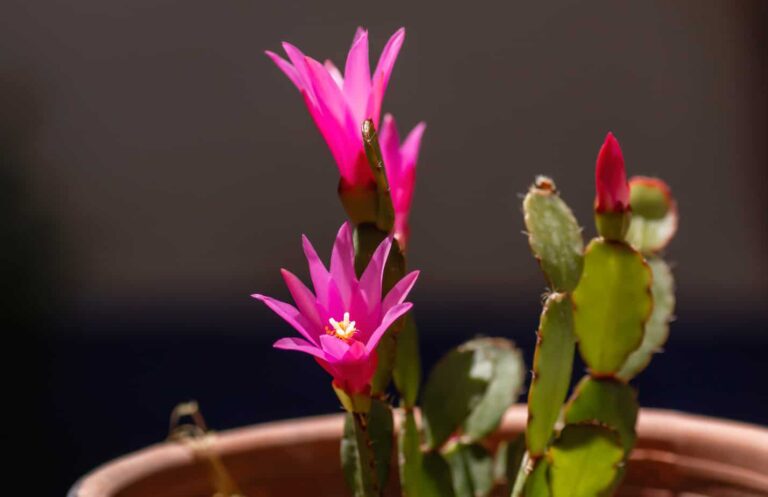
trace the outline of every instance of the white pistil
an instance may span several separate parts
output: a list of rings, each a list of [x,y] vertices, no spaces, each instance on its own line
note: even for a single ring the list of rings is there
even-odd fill
[[[355,327],[356,321],[350,321],[350,316],[349,312],[344,312],[343,319],[340,323],[333,318],[328,319],[333,329],[327,329],[330,333],[343,340],[349,340],[358,331]]]

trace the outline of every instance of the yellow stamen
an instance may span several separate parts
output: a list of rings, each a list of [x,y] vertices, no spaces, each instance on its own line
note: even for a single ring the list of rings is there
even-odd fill
[[[350,321],[350,316],[349,312],[344,312],[343,319],[341,322],[337,321],[333,318],[328,319],[333,329],[326,327],[327,334],[333,335],[342,340],[347,341],[351,339],[359,330],[355,329],[356,321]]]

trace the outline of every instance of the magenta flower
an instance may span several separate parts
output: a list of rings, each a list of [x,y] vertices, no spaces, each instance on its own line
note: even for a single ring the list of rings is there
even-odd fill
[[[595,211],[599,213],[611,212],[620,213],[628,211],[630,207],[630,192],[627,180],[624,161],[621,149],[613,134],[609,132],[599,152],[596,165],[596,188]]]
[[[392,70],[405,36],[404,28],[399,29],[389,40],[382,53],[372,78],[370,71],[368,41],[368,32],[359,27],[348,54],[343,76],[333,63],[328,61],[323,64],[305,55],[296,47],[284,41],[283,46],[289,61],[270,51],[265,52],[298,88],[313,119],[328,145],[337,164],[345,187],[367,186],[373,182],[373,177],[365,157],[361,134],[362,123],[367,119],[371,119],[378,130],[383,99]]]
[[[386,169],[395,215],[394,235],[398,241],[400,248],[404,250],[410,233],[408,220],[413,197],[415,181],[415,168],[418,158],[421,139],[426,127],[424,121],[417,124],[401,145],[394,117],[386,113],[380,135],[380,142],[383,159]]]
[[[303,236],[303,245],[314,289],[314,294],[293,274],[283,268],[282,275],[297,307],[259,294],[252,295],[260,300],[297,330],[304,338],[282,338],[273,344],[276,348],[303,352],[314,356],[317,361],[333,378],[334,386],[350,394],[367,393],[377,364],[376,348],[383,335],[394,322],[411,308],[412,304],[403,302],[418,277],[418,271],[411,272],[402,279],[382,299],[382,281],[385,264],[392,242],[391,236],[379,245],[359,280],[355,275],[352,230],[347,222],[339,230],[333,249],[329,271],[321,261],[308,239]]]

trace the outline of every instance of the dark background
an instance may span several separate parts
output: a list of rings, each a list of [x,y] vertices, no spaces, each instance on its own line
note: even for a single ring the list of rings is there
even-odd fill
[[[357,24],[369,27],[374,62],[389,35],[403,24],[408,32],[384,105],[405,129],[427,120],[412,222],[411,265],[423,271],[414,294],[426,365],[431,365],[446,349],[478,333],[513,337],[531,357],[543,280],[523,238],[519,196],[538,172],[552,175],[591,236],[592,167],[604,134],[611,129],[621,141],[630,174],[661,175],[672,185],[683,217],[680,232],[669,252],[679,282],[677,318],[668,348],[638,380],[642,405],[666,407],[768,424],[768,309],[767,111],[766,2],[609,2],[385,3],[138,0],[112,1],[7,0],[0,5],[0,211],[3,331],[6,438],[22,460],[48,468],[34,495],[62,495],[78,476],[104,461],[164,438],[172,405],[192,397],[199,400],[211,426],[221,429],[262,421],[339,410],[326,377],[308,357],[270,349],[273,340],[292,331],[248,294],[258,291],[288,300],[277,269],[284,266],[306,276],[298,235],[305,232],[325,256],[344,215],[334,195],[338,173],[296,90],[262,53],[287,39],[317,58],[342,64]]]

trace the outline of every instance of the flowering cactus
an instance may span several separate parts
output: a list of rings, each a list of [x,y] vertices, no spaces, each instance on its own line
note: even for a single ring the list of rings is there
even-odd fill
[[[376,349],[380,340],[392,323],[408,311],[412,304],[403,302],[419,276],[417,271],[411,272],[401,280],[382,299],[382,281],[385,264],[392,242],[388,237],[380,244],[361,278],[357,278],[354,271],[354,250],[350,226],[346,222],[339,230],[332,252],[330,270],[326,268],[308,239],[304,236],[303,244],[314,288],[314,294],[292,273],[283,269],[282,275],[297,307],[260,294],[253,294],[299,332],[303,338],[282,338],[274,344],[274,348],[299,351],[312,355],[333,378],[334,387],[349,395],[368,394],[377,361]]]
[[[637,394],[628,382],[644,368],[666,340],[674,303],[672,272],[657,253],[671,240],[677,225],[677,210],[669,189],[661,180],[638,177],[627,183],[623,155],[615,137],[610,132],[598,154],[595,174],[596,182],[595,219],[599,237],[592,240],[584,250],[580,229],[568,206],[561,200],[552,180],[539,177],[524,200],[525,219],[531,246],[553,290],[545,300],[534,358],[533,376],[528,399],[529,418],[525,438],[525,456],[516,460],[517,473],[512,495],[539,496],[571,495],[577,497],[608,496],[614,492],[622,480],[625,466],[635,442],[635,427],[638,409]],[[563,404],[571,378],[574,349],[577,341],[579,351],[590,372],[576,387],[567,403]]]
[[[289,271],[281,271],[296,306],[254,294],[303,336],[278,339],[274,347],[308,353],[333,377],[333,387],[347,411],[341,446],[342,468],[355,497],[382,497],[388,481],[396,432],[400,483],[404,497],[487,497],[505,482],[513,496],[608,497],[618,486],[636,437],[637,395],[629,382],[644,369],[666,340],[674,307],[674,280],[660,253],[674,236],[678,221],[676,205],[667,184],[655,178],[637,177],[628,182],[622,150],[613,134],[608,133],[596,159],[594,213],[598,236],[585,245],[581,228],[551,179],[539,176],[522,202],[529,243],[549,286],[540,320],[528,399],[528,423],[523,437],[490,453],[488,437],[499,427],[503,414],[519,395],[526,374],[521,355],[512,342],[502,338],[475,338],[450,351],[437,363],[419,396],[421,376],[417,331],[406,298],[419,273],[407,273],[405,251],[410,236],[409,217],[415,182],[415,169],[425,125],[420,122],[401,143],[393,117],[387,113],[379,127],[383,95],[405,35],[401,28],[390,39],[371,78],[366,30],[357,30],[343,74],[330,61],[322,64],[284,42],[289,61],[266,52],[298,89],[336,161],[341,176],[338,193],[351,221],[339,229],[328,270],[306,238],[304,242],[314,293]],[[574,359],[577,350],[589,371],[568,398]],[[389,386],[393,378],[402,411],[399,429],[395,429]],[[415,409],[421,396],[421,424],[416,422]]]
[[[360,131],[361,122],[369,118],[378,125],[383,100],[392,70],[405,36],[405,31],[402,27],[390,39],[383,51],[373,76],[370,73],[367,30],[358,28],[347,57],[344,76],[330,60],[324,64],[304,54],[296,47],[284,41],[283,46],[289,61],[270,51],[265,52],[286,75],[301,92],[311,116],[327,143],[336,161],[340,173],[346,187],[365,186],[373,181],[365,156]]]

